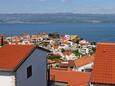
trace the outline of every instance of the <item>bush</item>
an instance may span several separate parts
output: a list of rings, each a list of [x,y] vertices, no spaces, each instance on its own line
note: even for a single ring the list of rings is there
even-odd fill
[[[75,51],[71,51],[77,56],[80,56],[80,54],[78,50],[73,50]]]
[[[49,56],[48,59],[53,60],[60,60],[61,58],[61,56]]]

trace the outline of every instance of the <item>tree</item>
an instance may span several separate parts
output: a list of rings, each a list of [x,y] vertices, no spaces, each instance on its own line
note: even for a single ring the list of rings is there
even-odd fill
[[[54,38],[59,38],[60,35],[56,32],[55,33],[51,33],[50,32],[49,37]]]
[[[91,42],[91,45],[96,45],[96,42]]]
[[[62,53],[65,52],[65,49],[62,48],[61,51]]]
[[[60,60],[61,58],[61,56],[49,56],[48,59],[53,60]]]
[[[80,56],[80,54],[78,50],[73,50],[75,51],[71,51],[77,56]]]

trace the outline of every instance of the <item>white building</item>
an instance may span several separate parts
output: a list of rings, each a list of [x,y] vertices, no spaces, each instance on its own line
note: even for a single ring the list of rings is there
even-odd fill
[[[79,59],[74,60],[75,66],[76,67],[72,70],[78,71],[85,72],[91,72],[92,71],[92,67],[94,62],[94,56],[86,56],[82,57]]]
[[[64,60],[72,60],[76,59],[75,53],[74,55],[73,53],[69,51],[66,51],[61,54],[61,55]]]
[[[79,52],[85,55],[85,54],[89,54],[89,48],[81,48],[77,50],[79,51]]]
[[[47,86],[47,80],[46,73],[47,75],[46,71],[47,66],[46,64],[47,60],[46,56],[47,58],[47,52],[48,54],[47,50],[44,49],[39,47],[27,45],[4,45],[4,46],[0,48],[0,86]]]

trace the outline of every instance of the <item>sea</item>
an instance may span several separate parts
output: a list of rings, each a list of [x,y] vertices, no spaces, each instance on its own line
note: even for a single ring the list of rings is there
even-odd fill
[[[65,23],[61,24],[63,23],[54,23],[56,24],[49,23],[45,24],[46,23],[42,24],[0,24],[0,33],[5,34],[3,35],[9,36],[20,35],[28,33],[30,34],[34,34],[42,32],[52,33],[56,32],[60,34],[77,35],[84,39],[85,39],[92,42],[92,41],[95,42],[115,42],[115,24],[105,23],[77,23],[71,24]]]

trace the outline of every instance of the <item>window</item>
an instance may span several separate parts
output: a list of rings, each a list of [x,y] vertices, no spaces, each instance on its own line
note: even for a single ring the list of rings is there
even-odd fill
[[[86,70],[85,68],[85,72],[91,72],[93,70],[91,68],[87,68]]]
[[[32,75],[32,65],[28,67],[27,68],[27,78],[31,77]]]
[[[83,72],[84,72],[84,69],[80,70]]]

